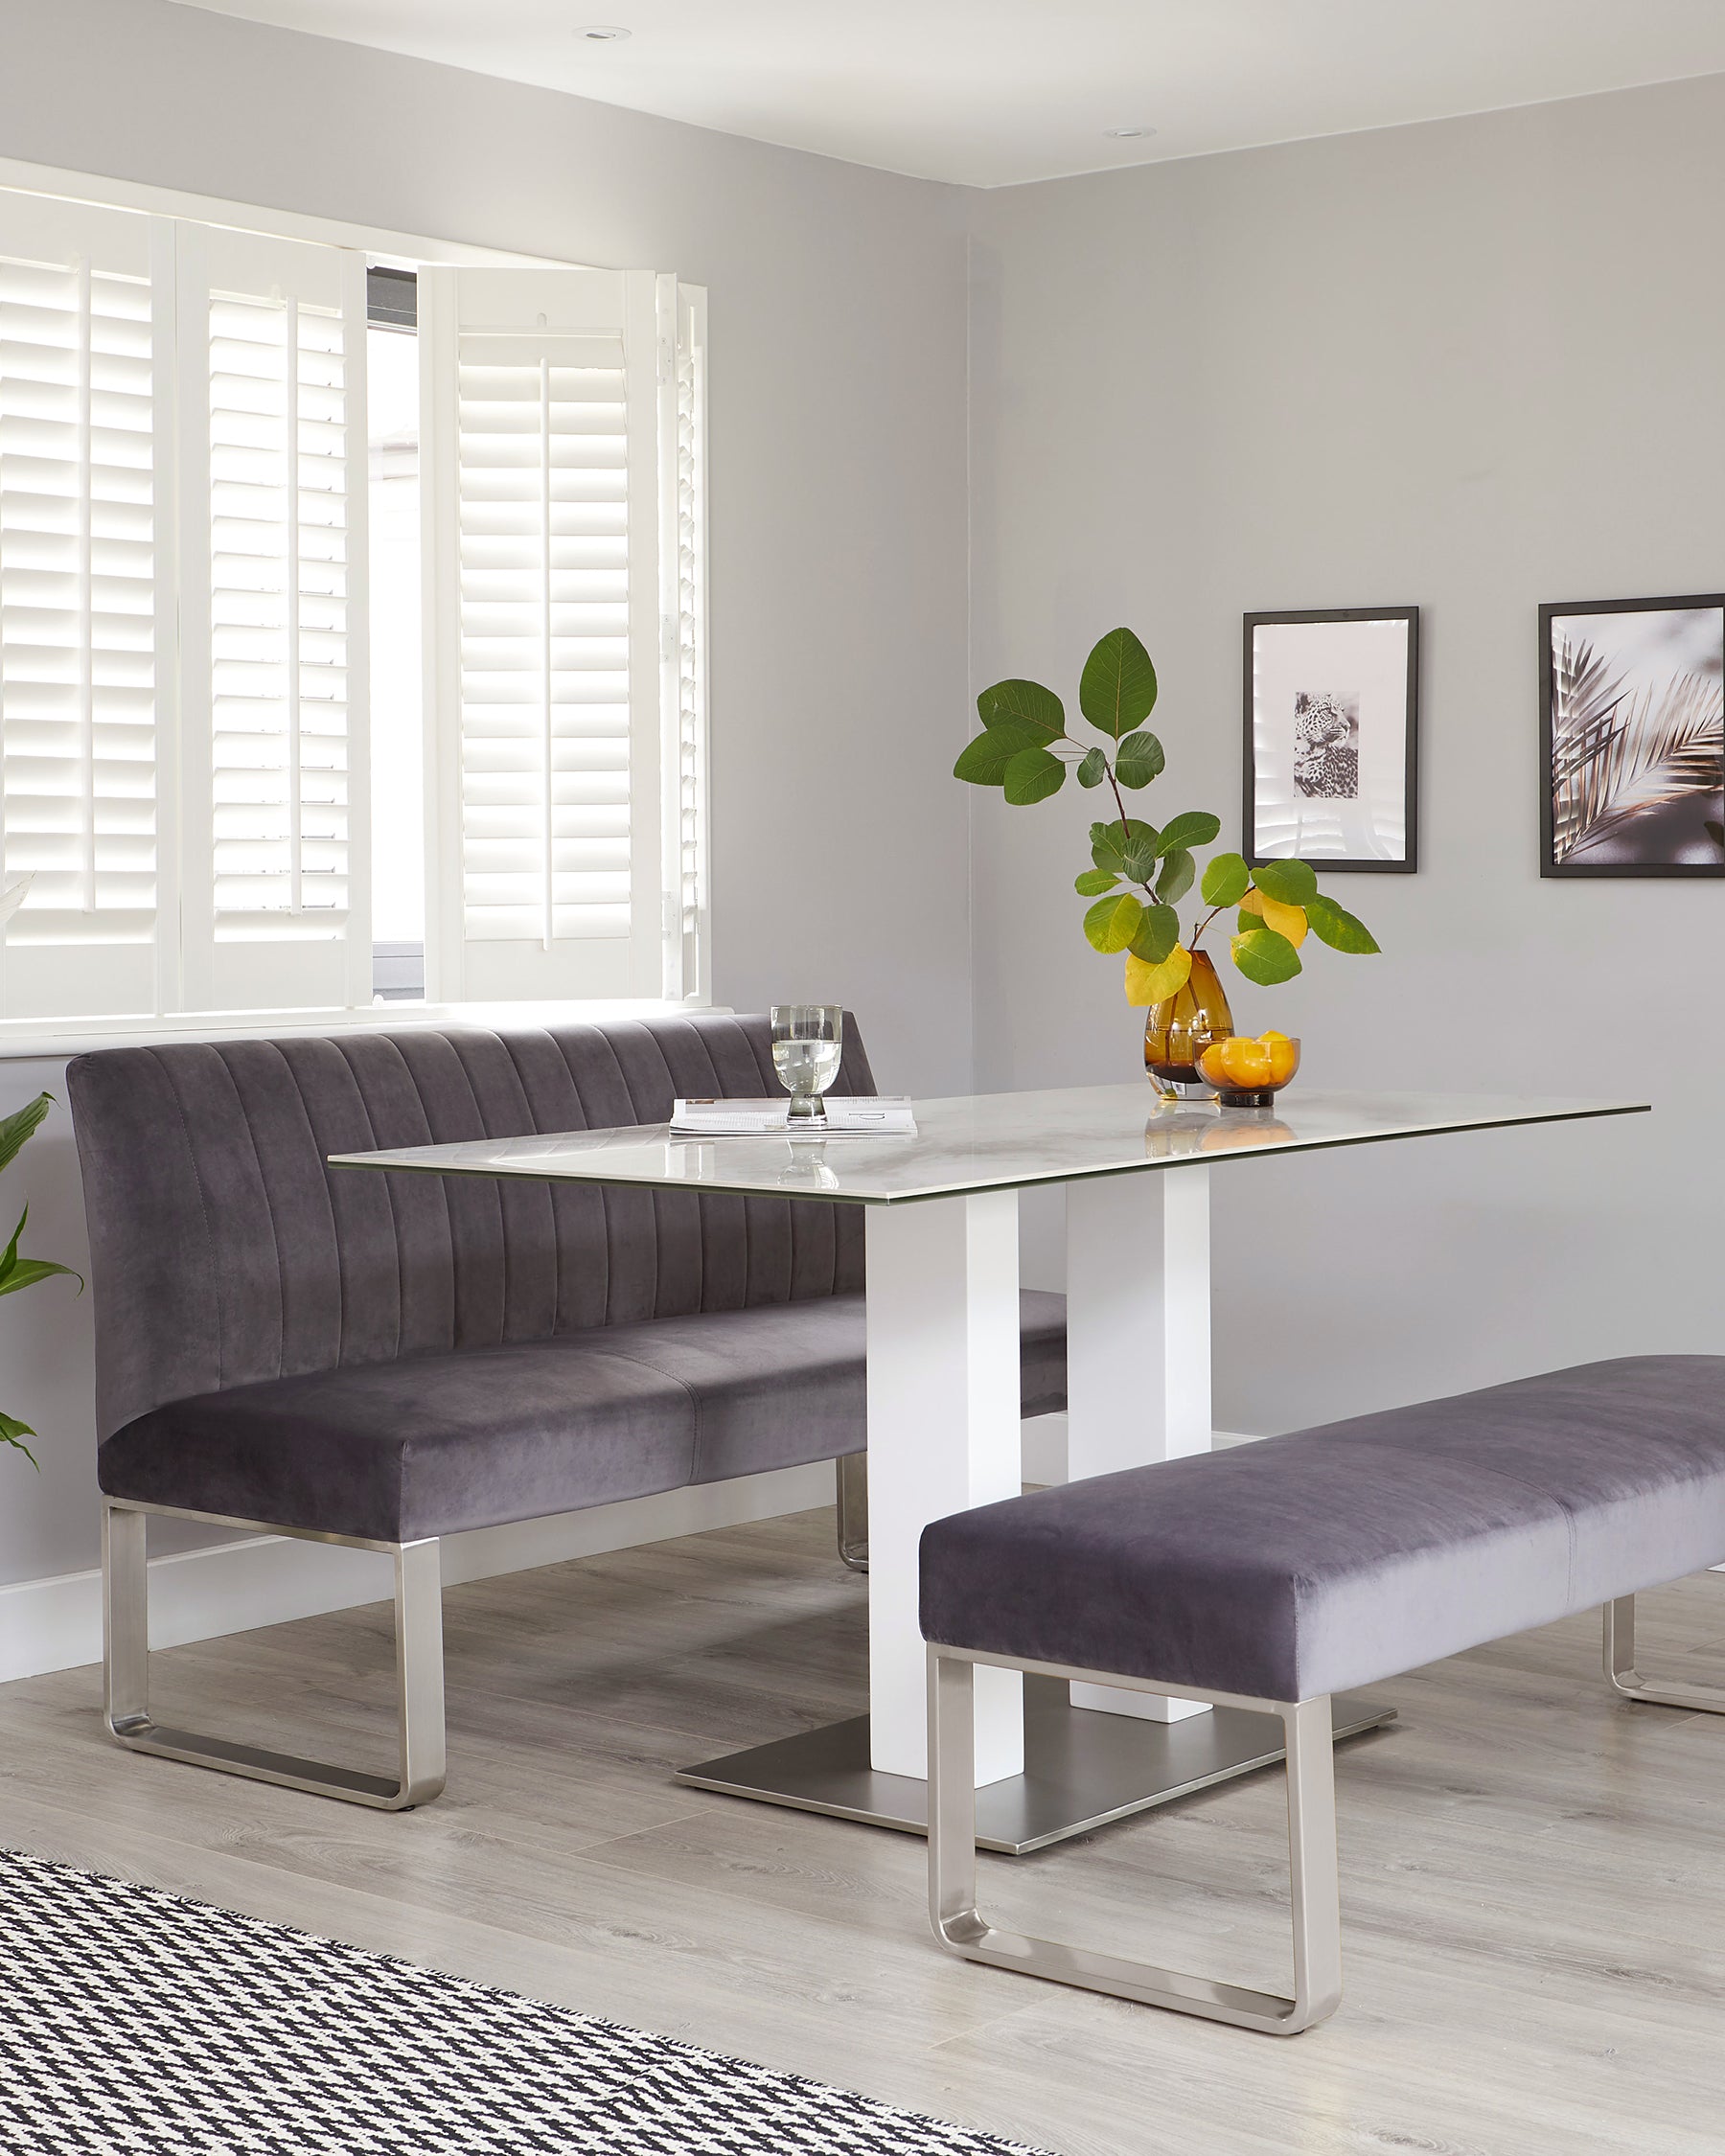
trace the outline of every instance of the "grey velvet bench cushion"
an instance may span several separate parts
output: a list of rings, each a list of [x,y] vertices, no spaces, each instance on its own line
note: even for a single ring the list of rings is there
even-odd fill
[[[956,1515],[931,1525],[922,1542],[922,1628],[931,1647],[933,1717],[931,1861],[935,1928],[954,1951],[1287,2034],[1334,2009],[1340,1988],[1328,1696],[1596,1606],[1607,1609],[1607,1671],[1627,1697],[1725,1711],[1725,1692],[1644,1685],[1632,1670],[1635,1594],[1725,1560],[1725,1357],[1654,1355],[1585,1365],[1212,1454],[1101,1477]],[[962,1847],[969,1668],[977,1661],[1125,1682],[1149,1692],[1275,1710],[1287,1724],[1296,1898],[1296,1998],[1283,2000],[995,1933],[975,1912],[974,1861]]]
[[[676,1096],[776,1093],[766,1018],[706,1015],[498,1032],[464,1027],[105,1050],[76,1059],[67,1074],[91,1236],[111,1727],[132,1745],[393,1808],[435,1795],[444,1774],[435,1543],[446,1535],[861,1452],[866,1443],[862,1213],[814,1200],[762,1200],[577,1184],[331,1170],[331,1154],[664,1121]],[[390,1549],[396,1560],[403,1771],[391,1782],[154,1728],[145,1693],[143,1525],[155,1510]],[[1024,1297],[1023,1390],[1026,1414],[1065,1403],[1064,1301],[1055,1296]],[[859,1032],[850,1022],[837,1092],[876,1089]]]

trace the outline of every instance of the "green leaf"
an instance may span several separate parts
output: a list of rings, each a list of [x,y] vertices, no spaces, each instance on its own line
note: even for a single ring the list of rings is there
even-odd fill
[[[1171,904],[1184,897],[1192,885],[1196,872],[1196,864],[1192,855],[1184,849],[1177,848],[1163,856],[1162,868],[1155,886],[1156,898],[1165,904]]]
[[[1107,759],[1099,747],[1092,747],[1084,756],[1076,768],[1076,775],[1080,784],[1087,788],[1092,788],[1102,783],[1108,772]]]
[[[986,730],[968,744],[954,766],[954,776],[968,783],[995,786],[1003,784],[1006,768],[1013,757],[1028,747],[1041,747],[1043,737],[1033,729],[1018,723],[1003,723],[998,727]]]
[[[1220,819],[1207,812],[1188,812],[1175,816],[1161,834],[1161,849],[1164,854],[1173,850],[1186,850],[1210,843],[1219,835]]]
[[[55,1098],[51,1093],[44,1091],[33,1101],[0,1121],[0,1170],[8,1166],[46,1116]]]
[[[1148,883],[1155,875],[1159,855],[1156,837],[1152,836],[1132,840],[1124,850],[1124,872],[1134,883]]]
[[[28,1209],[26,1205],[9,1245],[0,1256],[0,1295],[13,1293],[52,1276],[61,1274],[77,1278],[82,1291],[83,1277],[63,1265],[47,1261],[19,1258],[18,1245],[28,1219]]]
[[[1117,874],[1112,871],[1098,868],[1083,872],[1075,879],[1074,887],[1079,896],[1094,897],[1114,888],[1119,880]]]
[[[0,1279],[0,1295],[14,1293],[55,1275],[67,1275],[78,1279],[80,1292],[83,1286],[82,1276],[62,1264],[31,1259],[19,1259]]]
[[[1275,985],[1293,977],[1301,971],[1300,959],[1294,946],[1278,932],[1260,926],[1232,939],[1231,953],[1238,970],[1249,979],[1262,986]]]
[[[1286,859],[1265,862],[1252,870],[1252,881],[1267,897],[1287,905],[1304,906],[1317,892],[1316,875],[1308,863],[1297,859]]]
[[[1007,679],[982,691],[978,698],[978,708],[984,726],[991,729],[1001,724],[1017,724],[1032,728],[1037,742],[1045,744],[1065,735],[1065,712],[1060,698],[1042,685],[1028,680]]]
[[[1201,894],[1205,903],[1213,906],[1235,906],[1251,885],[1250,872],[1242,856],[1236,853],[1217,856],[1206,867],[1201,885]]]
[[[1081,710],[1091,723],[1118,741],[1147,719],[1156,702],[1157,685],[1154,668],[1141,642],[1129,629],[1114,630],[1097,643],[1087,660],[1081,676],[1079,698]]]
[[[1146,844],[1150,847],[1150,861],[1154,862],[1158,835],[1154,827],[1135,817],[1124,822],[1093,823],[1090,829],[1092,860],[1096,867],[1109,869],[1116,874],[1125,872],[1127,848]]]
[[[0,1443],[11,1444],[22,1452],[39,1471],[39,1465],[30,1448],[21,1441],[25,1436],[36,1436],[37,1433],[30,1426],[0,1412]]]
[[[1157,737],[1147,732],[1133,732],[1118,744],[1116,762],[1116,772],[1120,784],[1131,789],[1142,789],[1161,775],[1166,766],[1164,752]]]
[[[1168,958],[1179,940],[1179,922],[1174,906],[1158,904],[1144,908],[1138,929],[1128,948],[1133,955],[1153,966],[1159,966]]]
[[[1088,910],[1084,920],[1084,931],[1092,948],[1105,954],[1125,951],[1133,942],[1143,917],[1143,908],[1139,901],[1128,891],[1101,899]]]
[[[1064,783],[1067,766],[1043,746],[1021,748],[1007,763],[1004,777],[1005,800],[1012,805],[1031,805],[1057,792]]]
[[[1381,949],[1371,934],[1359,920],[1322,893],[1315,893],[1304,905],[1312,932],[1332,949],[1353,954],[1375,954]]]

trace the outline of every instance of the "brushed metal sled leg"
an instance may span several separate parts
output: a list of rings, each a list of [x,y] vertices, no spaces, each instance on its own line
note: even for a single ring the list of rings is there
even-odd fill
[[[930,1646],[929,1848],[931,1919],[943,1946],[963,1958],[1259,2031],[1290,2036],[1328,2017],[1340,2003],[1342,1985],[1339,1896],[1330,1706],[1327,1696],[1297,1704],[1254,1703],[1280,1715],[1285,1727],[1291,1869],[1294,1989],[1292,1998],[1217,1983],[1099,1953],[997,1929],[978,1912],[976,1853],[976,1797],[973,1763],[975,1658]],[[1116,1684],[1109,1673],[1048,1670],[1049,1674]]]
[[[1648,1685],[1635,1667],[1635,1596],[1628,1596],[1603,1605],[1603,1661],[1606,1677],[1620,1696],[1646,1703],[1714,1713],[1725,1713],[1725,1688],[1690,1684]]]
[[[869,1571],[867,1454],[862,1452],[840,1456],[835,1462],[837,1488],[837,1533],[839,1556],[849,1569],[865,1573]]]
[[[399,1777],[392,1778],[156,1724],[149,1710],[147,1511],[109,1502],[104,1505],[103,1556],[104,1632],[105,1720],[114,1739],[133,1750],[377,1808],[399,1811],[428,1802],[444,1789],[446,1774],[439,1544],[435,1539],[399,1545],[352,1544],[387,1549],[394,1558],[398,1699],[401,1761]]]

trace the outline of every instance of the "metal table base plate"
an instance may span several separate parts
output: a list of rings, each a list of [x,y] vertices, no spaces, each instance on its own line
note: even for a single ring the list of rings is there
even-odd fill
[[[1281,1761],[1283,1730],[1276,1716],[1223,1708],[1167,1725],[1070,1706],[1065,1682],[1027,1676],[1024,1685],[1026,1772],[978,1790],[978,1846],[1003,1854],[1028,1853],[1211,1785]],[[678,1771],[678,1782],[915,1834],[926,1834],[926,1783],[919,1779],[876,1772],[870,1765],[869,1718],[864,1715]],[[1392,1721],[1397,1710],[1352,1694],[1333,1699],[1334,1733],[1339,1740]]]

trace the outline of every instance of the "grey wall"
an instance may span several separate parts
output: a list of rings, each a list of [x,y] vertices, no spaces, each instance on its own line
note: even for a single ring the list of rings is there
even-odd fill
[[[1725,883],[1541,883],[1537,874],[1536,608],[1541,601],[1657,595],[1725,587],[1725,295],[1717,272],[1725,182],[1725,78],[1667,88],[973,196],[973,573],[975,685],[1016,672],[1071,685],[1090,640],[1120,620],[1139,629],[1159,664],[1169,769],[1145,813],[1211,806],[1237,841],[1242,611],[1417,602],[1426,644],[1422,874],[1337,878],[1331,887],[1378,932],[1386,956],[1353,961],[1318,949],[1299,981],[1236,997],[1237,1022],[1301,1034],[1311,1084],[1650,1094],[1657,1114],[1641,1122],[1433,1140],[1296,1162],[1218,1168],[1217,1415],[1221,1426],[1262,1433],[1512,1373],[1628,1350],[1725,1348],[1719,1286]],[[1138,1020],[1118,1000],[1118,963],[1086,955],[1071,890],[1092,799],[1072,791],[1031,812],[975,796],[973,898],[978,1080],[986,1088],[1098,1080],[1134,1071]]]
[[[392,229],[600,264],[669,269],[709,288],[714,995],[738,1007],[837,994],[862,1011],[883,1082],[919,1091],[963,1090],[971,1072],[964,801],[954,786],[906,787],[903,771],[934,740],[939,770],[965,737],[965,313],[963,200],[959,193],[353,46],[276,31],[157,0],[0,0],[0,156]],[[45,1432],[43,1480],[0,1466],[0,1581],[49,1574],[95,1562],[86,1302],[62,1311],[47,1288],[0,1309],[0,1404]],[[7,1186],[36,1198],[40,1249],[72,1257],[81,1238],[65,1128],[38,1139]],[[41,1073],[0,1065],[0,1109],[34,1090]]]

